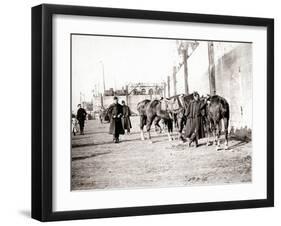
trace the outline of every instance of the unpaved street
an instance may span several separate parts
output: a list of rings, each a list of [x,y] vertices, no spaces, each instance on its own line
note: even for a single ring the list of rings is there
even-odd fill
[[[216,151],[214,146],[205,147],[205,139],[200,140],[200,147],[196,148],[192,147],[188,148],[187,143],[184,144],[177,140],[169,142],[165,134],[157,134],[152,130],[152,144],[147,141],[141,141],[139,133],[139,117],[131,117],[133,127],[131,135],[125,135],[120,137],[121,142],[118,144],[112,143],[112,136],[108,134],[108,130],[109,124],[102,124],[97,120],[86,121],[85,130],[85,135],[72,136],[72,190],[99,189],[109,189],[157,187],[196,185],[251,182],[251,178],[252,146],[251,142],[240,141],[232,138],[229,143],[229,150],[222,150]]]

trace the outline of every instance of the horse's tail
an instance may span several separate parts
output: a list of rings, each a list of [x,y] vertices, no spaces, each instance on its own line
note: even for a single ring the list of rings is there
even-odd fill
[[[225,98],[221,97],[221,101],[223,116],[229,120],[230,114],[230,108],[229,104]]]

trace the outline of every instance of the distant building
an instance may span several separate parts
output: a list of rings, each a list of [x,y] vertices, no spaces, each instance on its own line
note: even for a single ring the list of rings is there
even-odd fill
[[[118,96],[120,103],[123,99],[125,101],[134,113],[138,113],[137,110],[137,104],[141,101],[147,99],[159,99],[164,96],[164,83],[131,83],[119,90],[115,90],[112,88],[105,90],[104,95],[100,95],[98,96],[94,95],[93,98],[93,107],[94,111],[99,111],[102,107],[107,108],[113,101],[113,96]]]
[[[110,90],[105,90],[104,92],[104,96],[114,96],[114,92],[113,88],[108,89]]]
[[[110,90],[105,90],[104,92],[104,96],[116,96],[114,95],[121,96],[126,96],[126,92],[127,93],[125,89],[123,88],[120,90],[115,90],[112,88],[108,89]]]
[[[156,95],[163,96],[164,94],[164,83],[132,83],[128,85],[128,93],[131,95]]]
[[[105,90],[104,95],[105,96],[115,96],[113,95],[119,96],[134,95],[158,95],[163,96],[164,94],[164,83],[130,83],[127,87],[127,89],[123,87],[123,88],[119,90],[115,90],[112,88]]]

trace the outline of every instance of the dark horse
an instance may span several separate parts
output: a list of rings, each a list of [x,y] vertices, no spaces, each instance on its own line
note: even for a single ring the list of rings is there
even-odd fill
[[[173,121],[177,126],[179,134],[179,138],[182,139],[182,132],[186,122],[185,110],[192,99],[193,95],[187,95],[181,94],[183,95],[177,95],[167,98],[160,100],[154,100],[152,101],[148,100],[144,100],[138,103],[138,109],[140,117],[141,140],[144,140],[144,136],[143,129],[144,125],[146,125],[147,130],[150,140],[150,129],[154,120],[154,126],[161,131],[161,128],[158,122],[162,119],[168,128],[168,136],[171,141],[171,134],[173,130]]]
[[[217,95],[213,95],[215,96],[210,96],[206,98],[207,103],[206,107],[207,119],[207,124],[208,138],[207,145],[209,145],[210,132],[212,131],[215,138],[214,146],[215,144],[218,151],[220,144],[221,125],[220,124],[222,120],[224,125],[225,141],[225,145],[224,150],[228,149],[228,129],[230,113],[229,105],[225,98],[222,97]]]
[[[141,139],[144,140],[144,134],[143,129],[145,124],[146,125],[146,129],[148,133],[148,139],[151,140],[150,130],[153,122],[154,120],[155,127],[158,127],[161,132],[161,128],[158,122],[162,119],[164,121],[168,128],[168,137],[170,142],[172,139],[171,134],[173,129],[173,125],[172,116],[169,111],[168,108],[169,110],[168,102],[161,100],[147,100],[147,99],[138,103],[137,108],[138,111],[140,116],[140,121]]]

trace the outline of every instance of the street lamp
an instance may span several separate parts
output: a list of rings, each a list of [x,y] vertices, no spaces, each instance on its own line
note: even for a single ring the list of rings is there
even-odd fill
[[[101,63],[102,69],[102,73],[103,87],[103,93],[104,93],[106,89],[105,85],[105,81],[104,68],[104,64],[102,60],[100,60],[99,63]]]

